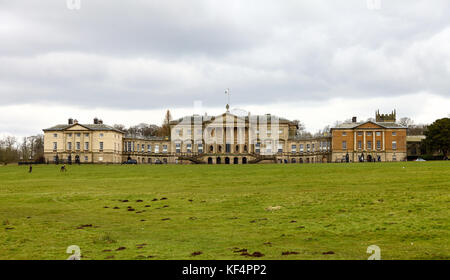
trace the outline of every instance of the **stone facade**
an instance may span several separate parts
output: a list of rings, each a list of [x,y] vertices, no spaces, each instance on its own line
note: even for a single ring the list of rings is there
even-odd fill
[[[390,121],[392,116],[382,116],[390,122],[381,122],[345,123],[331,129],[331,135],[307,138],[300,138],[296,134],[298,128],[297,123],[268,114],[260,116],[237,116],[227,112],[220,116],[204,117],[196,115],[186,117],[170,122],[171,137],[140,137],[128,135],[94,118],[94,124],[80,124],[70,118],[68,124],[58,125],[44,130],[44,154],[47,162],[90,163],[120,163],[132,160],[140,164],[170,163],[187,164],[239,164],[262,163],[315,163],[338,162],[356,162],[361,160],[398,161],[406,159],[406,128]]]

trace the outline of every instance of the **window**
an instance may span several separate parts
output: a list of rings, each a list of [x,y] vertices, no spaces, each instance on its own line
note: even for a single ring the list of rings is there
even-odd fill
[[[131,151],[132,149],[132,147],[131,142],[126,143],[128,144],[128,146],[127,151]]]
[[[141,146],[141,151],[144,152],[145,150],[145,146],[143,143]]]
[[[53,142],[53,150],[57,150],[57,142]]]
[[[393,150],[397,149],[397,145],[396,141],[392,141],[392,148]]]
[[[278,143],[278,152],[281,153],[283,152],[283,144],[282,143]]]
[[[168,149],[167,151],[167,145],[163,145],[163,153],[167,153]]]
[[[292,145],[291,147],[291,151],[292,153],[296,153],[296,145]]]
[[[377,149],[380,150],[381,148],[381,141],[379,140],[377,140],[376,145],[377,145]]]
[[[362,132],[358,132],[357,134],[358,136],[362,136],[363,133]]]
[[[104,135],[105,134],[101,133],[100,132],[99,137],[103,137]]]
[[[57,138],[58,135],[56,133],[52,135],[55,137],[53,138]]]
[[[84,160],[87,162],[89,160],[88,156],[84,156]]]
[[[98,149],[103,150],[103,142],[100,142],[99,144],[100,148]]]
[[[379,131],[377,131],[376,134],[376,136],[381,136],[381,132]]]
[[[204,144],[200,143],[196,146],[198,147],[198,153],[203,153],[203,145]]]
[[[396,136],[396,132],[392,132],[392,136]]]
[[[159,153],[159,145],[155,145],[154,151],[155,150],[154,152],[156,153]]]
[[[72,150],[72,144],[73,143],[69,142],[67,144],[67,150]]]
[[[345,149],[343,150],[347,149],[347,142],[346,141],[342,141],[342,149]]]
[[[260,143],[259,142],[255,144],[255,153],[260,153]]]
[[[392,157],[392,161],[396,161],[397,159],[396,158],[396,154],[394,153]]]
[[[189,153],[191,153],[192,149],[192,144],[190,143],[189,142],[186,146],[188,154]]]
[[[85,137],[89,137],[89,133],[85,133],[84,135]]]
[[[371,150],[372,148],[372,141],[368,141],[367,144],[367,149]]]
[[[272,153],[272,143],[270,142],[266,142],[266,153],[270,153],[268,154]]]
[[[150,143],[148,146],[147,144],[147,152],[150,153],[152,152]]]
[[[315,144],[312,144],[312,152],[316,151],[315,150]]]
[[[360,141],[358,141],[358,149],[362,149],[362,142]]]
[[[372,136],[372,132],[367,132],[367,136]]]
[[[80,142],[76,142],[76,150],[80,150],[81,149],[80,144]]]
[[[68,133],[67,136],[68,137],[72,137],[72,133]]]
[[[342,136],[347,136],[347,133],[346,132],[342,132]]]
[[[137,148],[137,152],[141,151],[140,150],[140,145],[138,143],[136,147]]]
[[[307,148],[307,152],[310,152],[310,144],[308,144],[306,146]]]
[[[89,142],[85,142],[85,150],[89,150]]]
[[[302,154],[304,150],[304,145],[302,144],[299,145],[300,151]]]
[[[81,135],[81,133],[76,133],[76,137],[80,137]]]
[[[103,157],[101,156],[99,156],[98,159],[99,161],[103,161]]]
[[[176,153],[180,153],[181,151],[181,144],[180,143],[176,143],[175,145],[176,149]]]

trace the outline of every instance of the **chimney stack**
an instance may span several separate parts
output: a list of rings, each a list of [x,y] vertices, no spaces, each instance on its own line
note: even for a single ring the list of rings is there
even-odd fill
[[[356,123],[357,121],[357,117],[353,116],[355,117],[352,117],[352,123]]]
[[[95,117],[94,120],[94,124],[98,124],[99,121],[97,117]]]
[[[73,124],[78,124],[78,120],[75,119],[73,122],[75,123]]]
[[[73,124],[73,119],[71,118],[68,119],[68,124],[71,125]]]
[[[103,124],[103,120],[99,119],[98,122],[98,124]]]

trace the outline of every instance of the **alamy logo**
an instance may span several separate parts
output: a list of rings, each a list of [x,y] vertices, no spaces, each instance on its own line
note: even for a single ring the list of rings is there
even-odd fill
[[[73,10],[79,10],[81,7],[81,0],[67,0],[66,3],[68,9]]]
[[[367,0],[367,8],[370,10],[380,10],[381,8],[381,0]]]

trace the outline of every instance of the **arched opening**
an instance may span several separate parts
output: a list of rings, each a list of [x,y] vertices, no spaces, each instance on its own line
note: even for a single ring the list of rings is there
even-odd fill
[[[309,163],[310,161],[310,159],[308,158],[306,158],[306,163]]]
[[[80,163],[80,159],[79,155],[76,155],[75,158],[75,163],[79,164]]]
[[[367,157],[367,162],[372,162],[372,157],[373,156],[369,155]]]
[[[225,164],[230,164],[230,159],[231,158],[227,157],[225,159]]]
[[[299,163],[303,163],[303,158],[300,158],[299,161]]]
[[[213,145],[210,145],[209,147],[209,151],[211,154],[214,150],[214,149]]]
[[[242,164],[247,164],[247,159],[248,158],[244,157],[242,159]]]
[[[291,161],[291,163],[296,163],[296,159],[294,158],[292,158]]]
[[[222,147],[220,144],[218,147],[218,152],[221,153],[222,151]]]
[[[208,159],[208,164],[212,164],[213,162],[213,160],[210,156]]]
[[[216,159],[216,164],[221,164],[221,159],[222,158],[218,157]]]
[[[244,145],[244,152],[248,152],[248,146],[246,145]]]
[[[145,163],[145,158],[142,158],[142,163]]]
[[[239,161],[238,157],[234,157],[233,162],[233,164],[238,164],[239,162]]]
[[[239,145],[236,145],[235,148],[235,152],[238,153],[239,153]]]
[[[69,155],[67,160],[70,165],[72,162],[72,157],[73,156]]]
[[[151,164],[152,163],[152,159],[150,158],[148,158],[148,164]]]

